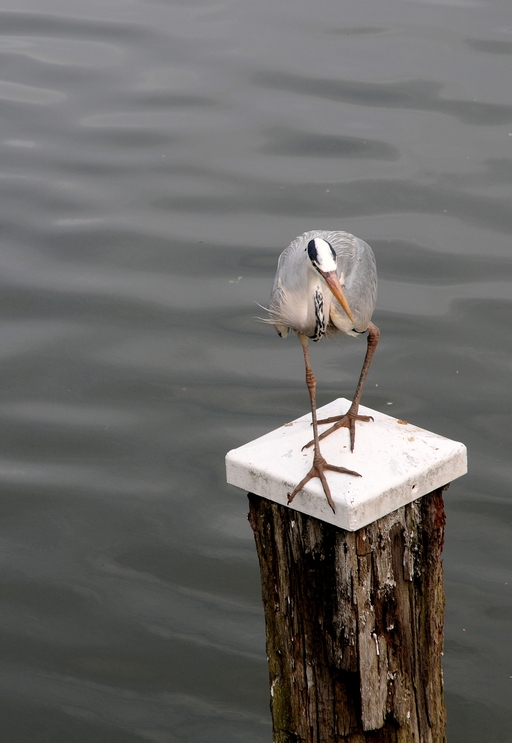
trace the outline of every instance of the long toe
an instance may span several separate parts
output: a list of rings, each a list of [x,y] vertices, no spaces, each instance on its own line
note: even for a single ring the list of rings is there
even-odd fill
[[[327,480],[325,476],[325,470],[328,470],[356,477],[362,477],[359,473],[340,466],[332,465],[328,463],[320,456],[316,457],[310,470],[300,483],[295,488],[292,492],[287,495],[288,505],[292,502],[294,498],[303,488],[309,481],[315,477],[319,478],[322,484],[325,495],[330,506],[335,514],[335,507]]]
[[[318,424],[338,423],[338,422],[342,425],[346,426],[349,424],[343,422],[348,418],[352,418],[364,422],[373,421],[373,417],[356,414],[350,414],[348,411],[347,413],[340,415],[318,420]]]
[[[361,474],[355,471],[350,470],[346,468],[338,466],[326,464],[324,468],[333,471],[357,477],[362,477]]]
[[[340,428],[349,428],[350,434],[351,451],[354,451],[355,435],[355,425],[356,421],[366,422],[373,421],[373,417],[355,414],[350,414],[348,411],[346,414],[325,419],[318,421],[319,424],[335,423],[331,427],[319,435],[319,441],[325,438]],[[302,449],[309,448],[314,444],[314,440],[312,440],[302,447]]]

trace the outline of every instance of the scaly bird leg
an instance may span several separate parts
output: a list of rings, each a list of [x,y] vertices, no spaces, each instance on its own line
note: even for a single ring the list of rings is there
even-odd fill
[[[334,513],[335,509],[328,483],[325,476],[324,471],[329,470],[360,477],[359,473],[347,469],[343,467],[328,464],[320,452],[316,407],[316,380],[309,361],[308,337],[298,332],[298,337],[301,343],[303,350],[306,372],[306,381],[310,397],[314,440],[310,443],[314,443],[314,454],[312,467],[308,473],[292,492],[288,494],[288,505],[292,502],[295,496],[309,481],[315,477],[319,478],[321,482],[328,502]]]
[[[380,335],[380,331],[371,321],[368,327],[367,349],[363,365],[360,376],[352,403],[349,409],[345,414],[324,419],[317,422],[320,424],[333,423],[335,424],[321,434],[318,439],[320,441],[343,426],[349,428],[350,434],[350,447],[352,452],[354,450],[355,438],[355,425],[356,421],[360,421],[367,422],[374,419],[370,416],[358,415],[358,410],[363,389],[373,355],[376,349]],[[304,446],[306,449],[316,443],[314,439]]]

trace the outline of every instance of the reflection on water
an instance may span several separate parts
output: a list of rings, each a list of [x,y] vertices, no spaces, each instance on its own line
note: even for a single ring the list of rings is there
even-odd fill
[[[2,367],[0,479],[1,556],[0,669],[2,741],[259,742],[271,740],[259,575],[244,495],[225,484],[224,453],[308,409],[299,345],[281,340],[255,318],[267,302],[278,253],[306,228],[348,229],[371,243],[377,256],[380,283],[376,321],[383,334],[365,391],[364,403],[468,444],[471,473],[448,490],[445,565],[447,598],[445,670],[450,743],[506,740],[511,728],[509,630],[512,608],[510,465],[510,335],[512,258],[510,196],[512,117],[509,92],[510,21],[505,3],[345,3],[342,19],[337,3],[292,7],[271,3],[101,2],[75,8],[58,0],[22,0],[16,11],[0,11],[2,202],[0,361]],[[339,339],[312,349],[321,405],[337,396],[351,397],[366,344]]]

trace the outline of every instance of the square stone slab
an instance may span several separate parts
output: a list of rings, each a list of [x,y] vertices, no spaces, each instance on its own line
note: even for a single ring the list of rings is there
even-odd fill
[[[289,507],[352,532],[467,473],[467,451],[464,445],[377,411],[361,406],[358,413],[373,416],[374,422],[356,422],[355,452],[350,452],[349,431],[344,427],[320,442],[321,452],[328,463],[345,467],[359,473],[361,478],[327,470],[326,475],[336,509],[335,514],[329,506],[319,479],[314,477],[295,497]],[[312,438],[311,417],[309,413],[255,440],[229,452],[226,456],[227,483],[287,506],[287,496],[309,471],[313,456],[313,448],[302,451],[302,447]],[[350,400],[340,398],[317,410],[319,419],[347,412]],[[320,433],[330,426],[319,426]]]

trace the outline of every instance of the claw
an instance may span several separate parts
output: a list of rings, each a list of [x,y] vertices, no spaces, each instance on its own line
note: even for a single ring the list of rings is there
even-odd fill
[[[322,484],[325,495],[330,506],[335,514],[335,506],[331,494],[330,489],[323,470],[329,470],[358,477],[362,477],[359,473],[340,466],[328,464],[320,454],[314,458],[313,464],[310,470],[300,483],[296,486],[292,493],[287,493],[287,501],[289,505],[296,495],[309,481],[315,477],[319,478]]]
[[[331,427],[319,435],[319,440],[322,440],[338,429],[344,427],[349,428],[351,449],[353,453],[355,441],[355,421],[369,422],[374,420],[372,416],[352,414],[348,410],[347,413],[343,415],[335,416],[325,419],[319,420],[317,424],[335,423]],[[314,440],[311,440],[301,448],[303,450],[314,445]]]

